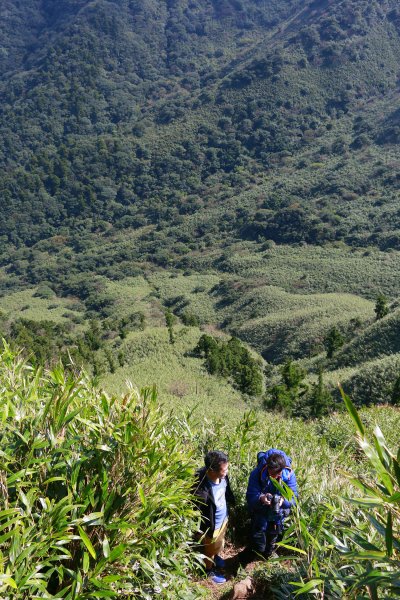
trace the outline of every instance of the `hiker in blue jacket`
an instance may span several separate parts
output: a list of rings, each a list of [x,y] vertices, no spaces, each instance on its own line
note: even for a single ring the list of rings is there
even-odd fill
[[[250,474],[246,496],[247,503],[251,518],[251,547],[242,552],[240,558],[242,562],[247,562],[260,555],[268,559],[274,551],[276,544],[283,531],[283,525],[284,519],[289,513],[296,500],[297,492],[297,486],[295,473],[291,468],[291,459],[281,450],[272,448],[266,452],[259,452],[257,456],[257,466]],[[284,498],[273,480],[282,486],[282,481],[292,492],[290,500]]]

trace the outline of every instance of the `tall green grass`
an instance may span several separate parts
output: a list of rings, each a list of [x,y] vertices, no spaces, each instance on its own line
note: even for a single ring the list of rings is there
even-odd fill
[[[171,410],[175,413],[191,410],[194,419],[200,421],[205,418],[211,422],[222,420],[231,424],[241,418],[242,413],[252,406],[251,400],[247,400],[223,377],[212,376],[207,371],[202,360],[193,355],[193,351],[197,344],[201,333],[198,328],[175,325],[174,329],[175,343],[170,345],[168,333],[166,328],[149,327],[143,332],[138,331],[129,333],[121,348],[126,357],[126,365],[116,369],[115,373],[101,377],[101,385],[111,393],[119,395],[126,393],[130,381],[138,389],[146,385],[155,385],[159,393],[159,400],[166,410]]]
[[[176,598],[187,587],[186,570],[197,558],[190,552],[191,534],[197,523],[196,514],[188,501],[194,468],[190,429],[182,420],[164,415],[159,409],[155,391],[149,388],[141,393],[131,391],[117,399],[95,389],[85,377],[73,378],[58,367],[47,373],[34,370],[6,346],[0,355],[1,405],[0,410],[1,444],[0,491],[2,502],[0,513],[0,596],[12,600],[43,598],[64,598],[69,600],[125,597],[145,599],[157,594],[161,598]]]
[[[254,573],[258,591],[275,600],[303,598],[362,600],[397,599],[400,591],[399,569],[400,565],[400,476],[398,440],[400,413],[395,409],[357,412],[351,400],[343,393],[343,398],[348,410],[347,420],[337,416],[315,423],[315,433],[320,432],[321,440],[328,442],[332,449],[331,454],[319,452],[314,445],[314,453],[308,462],[304,459],[311,450],[310,438],[301,440],[302,454],[299,465],[295,461],[294,466],[299,475],[299,500],[289,520],[289,525],[279,546],[284,554],[279,558],[258,565]],[[379,426],[373,424],[377,417],[382,422],[390,440],[386,439]],[[343,437],[338,439],[339,430]]]
[[[250,523],[245,507],[245,488],[258,451],[279,446],[292,456],[300,490],[299,503],[289,520],[282,544],[282,561],[260,564],[255,575],[259,586],[275,598],[397,598],[399,593],[398,572],[400,565],[399,517],[400,475],[398,444],[400,413],[396,408],[363,409],[359,414],[346,396],[349,417],[338,414],[307,423],[260,411],[236,411],[237,418],[219,418],[210,410],[195,418],[187,410],[163,411],[153,387],[139,392],[129,388],[124,395],[111,396],[95,388],[85,375],[73,377],[58,367],[48,372],[34,369],[5,345],[0,357],[1,404],[0,413],[1,446],[0,481],[0,596],[12,600],[31,598],[64,598],[70,600],[123,597],[135,599],[166,598],[193,598],[204,593],[203,586],[191,584],[191,574],[199,563],[190,543],[199,518],[189,499],[195,466],[200,465],[205,451],[218,448],[229,452],[231,477],[238,503],[231,516],[229,537],[234,544],[243,544]]]

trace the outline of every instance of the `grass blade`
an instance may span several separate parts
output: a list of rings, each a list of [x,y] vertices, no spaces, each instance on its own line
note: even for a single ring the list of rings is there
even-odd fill
[[[84,530],[78,524],[78,529],[80,537],[83,542],[91,555],[95,560],[97,557],[96,552],[88,536]]]
[[[365,430],[358,413],[354,405],[349,397],[345,393],[343,389],[340,384],[338,384],[339,390],[346,407],[346,408],[355,424],[357,429],[361,436],[365,436]]]

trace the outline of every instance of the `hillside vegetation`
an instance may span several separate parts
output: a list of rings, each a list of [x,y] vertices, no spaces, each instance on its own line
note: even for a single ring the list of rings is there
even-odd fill
[[[363,364],[397,352],[395,319],[371,328],[374,301],[381,293],[394,302],[399,295],[398,116],[399,11],[396,2],[387,0],[331,2],[202,0],[165,2],[127,0],[67,1],[30,0],[22,5],[7,1],[2,8],[0,62],[0,165],[0,248],[2,332],[47,364],[56,353],[90,367],[96,376],[128,367],[124,341],[128,332],[165,326],[165,311],[171,311],[186,327],[209,327],[240,338],[276,366],[288,359],[307,359],[310,371],[361,368]],[[336,329],[345,341],[328,363],[322,360],[330,330]]]
[[[1,159],[5,168],[1,180],[3,218],[1,231],[4,251],[21,244],[38,245],[34,263],[43,254],[53,256],[47,263],[51,270],[54,255],[86,251],[85,236],[128,232],[149,225],[130,247],[133,259],[143,256],[162,263],[169,253],[175,261],[189,250],[220,239],[271,239],[278,243],[304,242],[318,244],[339,240],[358,245],[398,249],[396,105],[398,94],[397,67],[400,50],[396,3],[360,0],[338,4],[327,2],[222,2],[119,2],[58,2],[56,9],[46,0],[31,1],[28,7],[6,6],[4,28],[1,123],[3,144]],[[209,220],[208,210],[218,209],[219,221]],[[248,190],[248,200],[243,204],[243,190]],[[23,52],[29,39],[29,54]],[[30,38],[23,36],[29,26]]]
[[[12,293],[0,299],[0,327],[4,336],[18,347],[22,346],[35,364],[53,364],[60,358],[69,369],[86,365],[108,391],[122,393],[129,378],[138,386],[156,384],[168,406],[197,407],[200,415],[203,407],[208,412],[209,403],[224,398],[226,407],[236,403],[244,408],[259,404],[264,392],[280,381],[282,365],[289,360],[300,360],[304,374],[302,378],[307,386],[314,385],[316,374],[323,368],[323,380],[333,397],[322,411],[333,410],[340,399],[335,385],[339,380],[357,404],[388,403],[398,404],[400,398],[396,387],[400,372],[396,341],[398,337],[397,309],[395,303],[384,318],[376,320],[375,303],[356,294],[290,292],[269,284],[264,266],[253,271],[254,257],[249,253],[247,259],[248,271],[244,267],[237,273],[210,271],[202,275],[163,270],[118,281],[100,277],[90,283],[76,278],[75,289],[82,299],[68,295],[60,299],[50,288],[40,287]],[[256,372],[247,379],[251,385],[238,383],[242,376],[221,366],[207,364],[196,349],[203,333],[217,340],[228,341],[234,335],[254,349],[253,358],[263,373],[263,383],[256,383]],[[217,414],[223,417],[224,407],[217,401]],[[172,324],[167,326],[168,314],[172,317]],[[284,283],[284,270],[279,281]],[[306,403],[314,403],[312,395]]]
[[[395,453],[400,415],[393,409],[366,409],[358,416],[349,399],[345,399],[351,416],[336,415],[310,424],[292,419],[278,419],[262,412],[248,413],[235,423],[218,423],[205,417],[197,425],[189,416],[165,414],[154,390],[130,391],[123,396],[110,396],[95,388],[83,373],[73,378],[59,366],[50,371],[36,370],[4,346],[0,359],[3,401],[1,405],[2,456],[1,481],[0,592],[11,600],[30,598],[63,598],[72,600],[125,597],[144,600],[156,596],[167,599],[204,597],[199,559],[191,541],[198,519],[189,497],[196,464],[201,464],[204,452],[217,446],[230,453],[231,477],[238,503],[231,517],[231,543],[242,545],[248,521],[243,505],[247,478],[259,449],[279,445],[292,455],[301,493],[300,503],[291,518],[281,547],[290,550],[283,563],[261,563],[253,575],[260,591],[293,600],[300,589],[304,597],[321,598],[398,597],[399,539],[399,464]],[[366,432],[378,420],[388,441],[377,428],[372,445]],[[360,446],[354,438],[352,420],[358,429]]]
[[[3,0],[0,9],[0,333],[5,342],[0,358],[2,401],[0,405],[0,596],[8,600],[110,598],[193,600],[208,595],[193,539],[198,519],[189,498],[194,472],[207,450],[219,448],[229,453],[237,506],[231,516],[230,541],[233,549],[243,547],[249,523],[243,494],[258,450],[279,446],[292,456],[302,494],[280,548],[285,560],[258,565],[253,575],[259,594],[273,598],[383,599],[399,597],[399,515],[400,348],[399,343],[400,163],[400,9],[394,0]]]

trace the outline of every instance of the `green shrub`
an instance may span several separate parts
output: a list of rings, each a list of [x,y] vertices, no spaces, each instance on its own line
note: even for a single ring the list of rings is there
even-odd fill
[[[294,410],[295,405],[301,402],[308,390],[308,386],[304,382],[306,375],[306,371],[296,363],[288,360],[280,368],[281,382],[270,387],[266,391],[264,402],[264,408],[283,412],[285,415],[292,415]]]
[[[0,373],[2,396],[0,415],[2,441],[0,474],[2,505],[0,516],[0,596],[15,600],[50,597],[76,599],[126,596],[145,599],[157,593],[159,598],[175,598],[186,585],[185,570],[197,557],[188,553],[196,516],[188,499],[193,474],[192,453],[182,433],[182,423],[159,411],[155,390],[132,391],[120,400],[93,389],[84,376],[78,379],[66,374],[60,366],[46,373],[35,370],[5,346],[0,357]]]
[[[339,330],[335,326],[329,330],[324,340],[326,346],[327,356],[328,359],[332,358],[335,351],[339,348],[344,344],[344,339],[342,335]]]
[[[34,293],[34,297],[38,297],[44,299],[50,299],[54,297],[55,295],[54,291],[44,282],[42,282],[38,287],[36,292]]]
[[[376,318],[377,320],[381,319],[386,316],[389,312],[389,308],[387,304],[387,298],[382,294],[381,294],[377,297],[376,302],[375,308]]]
[[[205,357],[207,370],[211,374],[218,374],[227,377],[232,377],[234,383],[241,392],[254,396],[261,394],[263,386],[263,378],[260,366],[245,347],[241,343],[237,338],[232,338],[227,342],[216,339],[209,335],[203,334],[200,338],[195,350],[196,353]]]
[[[400,450],[395,453],[391,451],[379,427],[375,427],[371,442],[361,417],[348,397],[342,393],[347,409],[356,428],[356,439],[363,469],[356,469],[356,460],[349,461],[346,472],[342,469],[337,474],[348,479],[342,479],[340,492],[334,496],[332,487],[326,496],[315,500],[322,490],[322,472],[319,489],[314,490],[313,495],[305,494],[294,512],[292,525],[287,531],[281,545],[285,548],[298,553],[298,559],[293,562],[293,575],[289,584],[297,588],[293,596],[356,600],[363,599],[399,598],[400,584],[398,576],[400,565],[400,468],[399,464]],[[343,466],[345,445],[343,439],[338,441],[342,449],[337,458],[342,454],[340,462]],[[333,468],[330,474],[331,481],[335,476]]]

